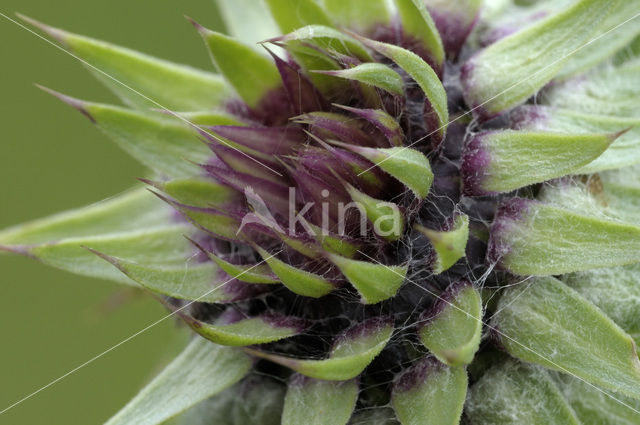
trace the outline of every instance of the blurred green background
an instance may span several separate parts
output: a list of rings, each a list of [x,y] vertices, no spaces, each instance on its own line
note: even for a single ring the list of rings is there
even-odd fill
[[[143,168],[127,156],[95,129],[90,122],[75,111],[34,87],[35,82],[77,97],[98,101],[117,102],[113,96],[89,75],[76,60],[0,16],[0,208],[0,228],[97,201],[124,190],[144,174]],[[164,309],[145,296],[124,300],[117,284],[79,277],[43,266],[28,259],[0,255],[0,411],[164,316]],[[221,28],[214,0],[106,0],[2,0],[0,12],[11,17],[17,11],[54,26],[113,42],[172,60],[211,70],[207,53],[199,37],[182,15],[192,16],[211,28]],[[101,424],[138,391],[181,346],[185,339],[172,319],[158,325],[1,415],[0,425],[73,424]]]

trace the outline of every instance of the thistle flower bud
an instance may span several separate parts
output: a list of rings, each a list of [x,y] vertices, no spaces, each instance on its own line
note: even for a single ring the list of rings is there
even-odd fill
[[[640,11],[637,1],[577,0],[568,5],[436,0],[267,0],[254,2],[219,0],[233,36],[212,31],[191,20],[208,49],[217,74],[192,69],[28,20],[92,66],[92,70],[128,107],[97,104],[46,90],[76,109],[152,172],[142,187],[96,205],[0,232],[0,250],[30,256],[50,265],[89,276],[108,278],[146,289],[195,333],[192,343],[169,367],[107,424],[156,424],[184,413],[185,423],[336,424],[458,424],[462,420],[471,424],[576,424],[585,416],[583,399],[596,399],[602,422],[616,421],[614,390],[631,400],[640,400],[640,371],[634,338],[638,337],[637,307],[625,294],[634,293],[640,259],[639,49],[622,50],[640,35],[637,24],[622,25],[625,18]]]

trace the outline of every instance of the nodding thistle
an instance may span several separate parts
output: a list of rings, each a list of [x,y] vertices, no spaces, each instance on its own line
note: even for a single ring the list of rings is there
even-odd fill
[[[109,201],[0,232],[0,248],[87,276],[109,278],[150,292],[195,333],[189,347],[107,424],[160,424],[177,416],[180,423],[320,425],[371,424],[435,425],[454,424],[609,424],[640,423],[640,366],[634,340],[640,333],[640,316],[636,301],[640,292],[640,23],[629,18],[640,13],[640,2],[616,0],[539,1],[493,0],[284,0],[246,1],[218,0],[232,35],[212,31],[191,20],[208,50],[218,74],[195,70],[23,18],[95,68],[90,68],[127,106],[100,105],[44,89],[78,110],[154,174],[138,187]]]

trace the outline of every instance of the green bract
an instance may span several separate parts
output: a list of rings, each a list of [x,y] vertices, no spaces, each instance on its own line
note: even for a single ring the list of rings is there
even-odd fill
[[[605,0],[527,1],[517,0],[217,0],[230,34],[210,30],[193,21],[219,74],[194,69],[64,31],[24,18],[88,64],[90,71],[118,95],[126,106],[103,105],[44,89],[76,109],[149,170],[142,186],[100,203],[0,231],[0,251],[25,255],[70,272],[118,281],[151,293],[195,334],[186,349],[107,424],[159,425],[169,420],[186,425],[290,425],[625,424],[640,423],[640,363],[635,345],[640,336],[640,37],[639,1]]]

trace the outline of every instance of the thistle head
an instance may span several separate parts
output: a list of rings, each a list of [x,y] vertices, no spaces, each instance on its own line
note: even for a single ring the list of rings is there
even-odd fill
[[[235,384],[222,395],[189,413],[239,423],[340,424],[349,423],[458,424],[463,413],[470,424],[577,423],[584,412],[574,393],[593,397],[593,391],[617,391],[625,397],[640,398],[640,371],[628,315],[620,319],[619,307],[594,294],[588,282],[600,282],[607,273],[634,275],[640,258],[640,217],[637,212],[639,152],[637,103],[638,61],[631,53],[615,55],[638,35],[637,25],[617,27],[638,5],[604,0],[578,0],[563,7],[503,2],[420,0],[315,1],[269,0],[250,4],[256,26],[251,33],[240,15],[243,2],[220,2],[235,37],[210,30],[191,20],[207,46],[218,75],[194,70],[36,23],[73,53],[116,79],[106,81],[131,109],[87,102],[52,92],[77,109],[155,173],[142,182],[159,200],[140,190],[77,214],[94,218],[73,228],[74,215],[0,234],[3,246],[89,275],[122,272],[117,278],[147,289],[199,336],[159,380],[196,372],[223,383],[212,390],[181,388],[190,402],[170,404],[160,422]],[[134,423],[148,397],[143,393],[112,420],[112,424]],[[50,235],[61,223],[71,223],[63,241]],[[599,400],[602,412],[621,401],[606,397]],[[622,283],[611,290],[624,292],[631,283]],[[238,393],[248,404],[238,408]]]

